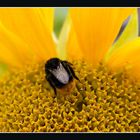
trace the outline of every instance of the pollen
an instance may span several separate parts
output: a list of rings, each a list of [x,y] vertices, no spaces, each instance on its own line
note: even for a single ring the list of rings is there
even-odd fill
[[[0,100],[1,98],[0,107],[0,131],[3,132],[140,132],[140,83],[134,79],[130,78],[125,70],[123,71],[114,73],[102,64],[100,64],[95,68],[88,64],[82,60],[72,61],[73,65],[73,69],[80,80],[81,81],[75,80],[75,86],[71,93],[66,96],[64,100],[60,102],[55,94],[53,90],[45,78],[45,71],[44,69],[45,63],[37,64],[29,66],[24,69],[20,70],[14,70],[10,71],[7,75],[0,80]]]

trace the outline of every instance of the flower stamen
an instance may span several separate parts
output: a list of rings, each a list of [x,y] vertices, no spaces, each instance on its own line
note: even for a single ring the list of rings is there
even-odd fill
[[[59,103],[54,95],[53,90],[45,78],[45,73],[44,69],[45,61],[40,64],[32,65],[24,69],[16,71],[14,70],[12,71],[5,77],[0,81],[0,96],[1,100],[0,105],[0,132],[22,132],[24,131],[29,132],[43,132],[41,131],[50,132],[67,132],[65,131],[74,132],[92,131],[117,132],[127,131],[132,132],[139,131],[140,129],[139,125],[140,121],[140,95],[139,97],[140,89],[140,83],[134,80],[132,81],[127,74],[127,72],[123,71],[120,73],[115,73],[111,71],[106,67],[102,64],[98,64],[97,68],[93,67],[82,60],[77,60],[72,62],[76,74],[79,78],[81,82],[75,80],[75,87],[71,94],[68,94],[69,97],[65,99],[63,103]]]

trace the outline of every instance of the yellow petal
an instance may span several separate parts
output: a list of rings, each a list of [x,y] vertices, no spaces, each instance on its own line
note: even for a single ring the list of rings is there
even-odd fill
[[[133,10],[133,8],[71,8],[70,11],[71,16],[74,28],[75,29],[78,41],[78,42],[86,60],[91,63],[95,65],[100,61],[101,61],[104,56],[108,50],[110,48],[116,37],[123,22]]]
[[[1,23],[0,21],[0,60],[1,60],[9,65],[9,66],[20,67],[24,66],[24,65],[29,63],[31,59],[32,60],[38,60],[38,58],[35,58],[35,56],[31,51],[28,45],[24,42],[17,36],[5,28]]]
[[[69,15],[68,15],[65,21],[61,31],[60,34],[57,48],[58,52],[58,56],[62,59],[66,59],[70,60],[74,59],[78,59],[82,58],[82,53],[79,47],[79,46],[76,36],[74,29],[72,25],[72,23]]]
[[[68,41],[66,47],[67,53],[66,51],[67,57],[67,59],[71,60],[76,59],[82,59],[83,58],[83,54],[79,45],[79,43],[78,43],[76,34],[72,24],[71,23],[71,28],[69,34]]]
[[[41,19],[45,21],[42,22],[44,22],[44,26],[45,26],[50,29],[51,32],[53,32],[54,16],[54,8],[35,8],[39,11],[37,12],[40,12]]]
[[[52,22],[53,16],[53,10],[50,8],[41,9],[39,8],[1,8],[0,11],[0,32],[1,30],[0,36],[4,35],[1,40],[0,38],[1,45],[5,47],[5,50],[8,50],[11,54],[15,55],[14,51],[16,51],[16,55],[14,59],[18,58],[20,60],[16,60],[19,61],[24,59],[26,62],[26,58],[30,58],[28,62],[29,62],[47,59],[56,55],[55,46],[55,44],[52,37],[52,32],[53,20]],[[0,55],[2,58],[2,53],[4,52],[0,51]],[[8,62],[12,63],[12,59]],[[33,54],[33,57],[30,57],[31,54]],[[17,46],[19,47],[17,52]],[[47,19],[48,16],[48,21]],[[11,43],[12,40],[12,45]],[[6,51],[5,54],[6,56]],[[24,54],[22,53],[25,52]],[[7,60],[8,61],[8,57]]]
[[[105,57],[105,61],[107,61],[111,55],[114,50],[119,47],[122,47],[123,44],[134,39],[134,38],[138,37],[138,31],[139,33],[138,24],[138,12],[136,8],[133,13],[130,15],[130,19],[129,19],[128,23],[125,28],[118,40],[114,43],[112,47],[110,48]]]
[[[107,63],[107,64],[110,68],[114,70],[118,70],[125,67],[127,69],[131,72],[129,73],[134,76],[140,80],[140,37],[135,38],[134,40],[124,44],[123,46],[116,49],[112,54]]]

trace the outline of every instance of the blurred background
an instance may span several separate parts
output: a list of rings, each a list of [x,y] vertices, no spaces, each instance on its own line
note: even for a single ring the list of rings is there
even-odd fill
[[[57,38],[58,36],[59,38],[59,34],[61,29],[63,25],[63,23],[66,17],[68,8],[55,8],[55,12],[54,23],[54,32]],[[6,64],[5,64],[0,61],[0,78],[3,74],[7,69],[7,68]],[[124,22],[121,28],[120,27],[120,31],[118,35],[118,37],[117,35],[115,42],[121,34],[127,24],[129,20],[129,18],[125,21]],[[139,14],[140,15],[140,8],[138,8],[138,12]],[[139,28],[140,26],[140,21],[139,23]],[[139,34],[140,36],[140,32],[139,30]],[[139,17],[140,20],[140,16],[139,15]]]
[[[54,31],[56,36],[58,37],[62,26],[64,21],[67,14],[67,8],[55,8],[55,12],[54,23]],[[0,78],[3,74],[7,69],[7,68],[6,64],[5,64],[0,61]]]
[[[67,12],[68,8],[55,8],[55,12],[54,23],[54,31],[57,37],[58,37],[62,26],[64,21],[67,14]]]

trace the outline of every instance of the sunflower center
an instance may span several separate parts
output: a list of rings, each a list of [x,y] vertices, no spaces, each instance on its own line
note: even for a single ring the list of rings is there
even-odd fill
[[[0,107],[0,131],[5,132],[11,132],[15,131],[24,132],[22,131],[31,132],[64,132],[68,131],[79,132],[95,131],[93,132],[102,131],[106,132],[115,131],[119,132],[126,131],[140,131],[140,115],[139,117],[140,111],[140,85],[137,81],[130,79],[125,71],[118,73],[114,73],[108,70],[105,66],[101,64],[96,68],[94,68],[83,61],[79,60],[80,61],[73,61],[73,68],[77,76],[81,82],[75,80],[75,86],[73,90],[66,96],[64,101],[59,103],[57,96],[55,96],[52,88],[46,80],[45,77],[44,67],[45,63],[43,62],[40,64],[30,66],[23,70],[13,71],[8,74],[5,78],[0,80],[0,100],[1,98]]]

